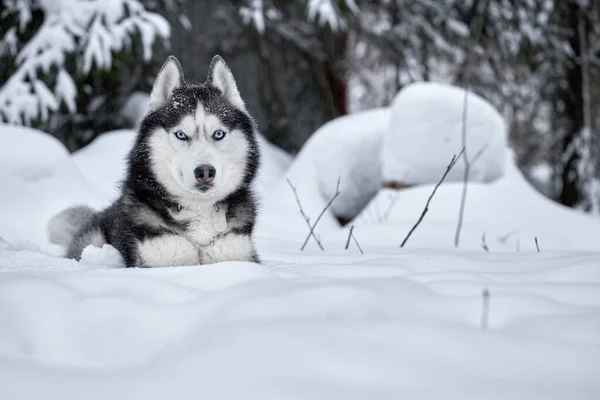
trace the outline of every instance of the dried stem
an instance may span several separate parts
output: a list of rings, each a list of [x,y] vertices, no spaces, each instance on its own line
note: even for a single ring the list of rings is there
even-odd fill
[[[540,253],[540,250],[537,236],[534,237],[535,241],[536,247],[538,253]]]
[[[482,235],[482,243],[481,245],[483,249],[487,252],[489,252],[489,248],[486,241],[486,236],[484,232]]]
[[[287,181],[293,192],[298,206],[301,214],[304,219],[305,220],[310,231],[309,236],[309,237],[312,236],[318,245],[321,250],[325,250],[324,249],[320,241],[314,233],[314,231],[311,226],[310,222],[310,218],[308,217],[304,211],[299,198],[296,188],[291,182],[288,178]],[[302,249],[302,251],[304,247],[303,245]]]
[[[350,235],[354,241],[362,256],[364,253],[358,241],[353,233],[353,231],[351,228]]]
[[[485,151],[489,146],[489,144],[485,144],[485,145],[480,148],[480,149],[475,155],[470,162],[471,165],[475,163]]]
[[[321,250],[325,250],[322,246],[320,241],[315,237],[314,231],[319,222],[322,217],[332,204],[335,199],[339,196],[340,192],[339,188],[340,186],[340,178],[338,178],[336,187],[336,191],[334,195],[327,204],[321,212],[310,229],[310,231],[301,247],[301,251],[303,251],[307,244],[312,234],[316,241],[317,240]]]
[[[481,37],[485,24],[485,19],[483,18],[491,0],[488,0],[483,4],[481,13],[480,24],[474,31],[475,35],[471,38],[465,59],[466,61],[465,67],[466,71],[464,85],[463,113],[462,116],[462,129],[461,134],[463,150],[467,149],[467,123],[469,90],[471,81],[472,69],[472,57],[471,50],[475,48]],[[454,246],[458,247],[459,245],[464,215],[470,169],[471,164],[468,156],[467,151],[463,151],[464,168],[462,196],[459,212],[459,217],[455,234],[454,242]]]
[[[350,227],[349,234],[346,242],[345,249],[346,250],[348,250],[354,227],[354,225],[353,225],[351,226]]]
[[[490,293],[489,291],[486,287],[482,292],[482,305],[481,324],[481,328],[485,330],[486,329],[488,328],[489,322],[490,300]]]
[[[453,156],[444,173],[439,181],[434,188],[431,194],[426,203],[425,207],[422,212],[418,220],[408,233],[404,239],[400,246],[402,249],[414,231],[422,221],[429,208],[429,205],[439,186],[442,184],[450,170],[454,167],[458,159],[463,153],[465,149],[463,148],[459,154]]]

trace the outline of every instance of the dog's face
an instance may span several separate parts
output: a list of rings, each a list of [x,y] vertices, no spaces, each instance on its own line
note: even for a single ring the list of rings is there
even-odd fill
[[[258,152],[253,123],[241,98],[231,71],[218,55],[212,62],[207,82],[203,85],[185,84],[179,63],[173,56],[169,58],[159,73],[151,95],[151,110],[143,122],[141,133],[145,135],[152,169],[157,179],[169,193],[181,200],[204,199],[217,202],[252,180],[255,174],[258,161]]]

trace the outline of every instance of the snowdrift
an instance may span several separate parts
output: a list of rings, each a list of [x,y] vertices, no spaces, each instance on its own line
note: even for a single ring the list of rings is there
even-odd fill
[[[387,182],[397,182],[410,185],[438,182],[440,178],[453,156],[458,154],[463,146],[462,136],[465,101],[465,90],[445,84],[429,82],[418,82],[407,86],[399,92],[392,104],[392,113],[389,130],[383,141],[381,149],[383,179]],[[470,170],[470,181],[490,182],[503,176],[505,158],[504,154],[507,147],[507,132],[503,118],[493,106],[475,93],[469,92],[467,97],[466,134],[466,151],[472,162]],[[447,181],[463,180],[465,165],[462,156],[447,176]]]
[[[71,156],[55,140],[40,132],[0,126],[1,150],[0,193],[0,399],[94,400],[195,398],[252,399],[366,399],[431,398],[552,400],[597,398],[600,393],[600,272],[600,253],[590,238],[600,238],[600,221],[557,206],[533,192],[507,160],[507,173],[493,184],[471,183],[465,225],[464,248],[447,250],[455,222],[458,183],[443,184],[427,216],[406,249],[398,249],[400,239],[417,218],[432,185],[403,191],[384,222],[368,220],[376,208],[386,208],[389,192],[381,191],[360,216],[354,232],[365,253],[361,255],[354,244],[344,250],[348,230],[339,228],[332,213],[326,213],[318,231],[327,251],[322,252],[311,245],[304,253],[297,250],[308,231],[285,178],[294,181],[306,211],[314,220],[324,205],[316,162],[295,163],[284,173],[289,158],[282,152],[266,150],[261,195],[263,204],[257,238],[264,264],[233,262],[205,266],[150,269],[121,269],[109,247],[94,250],[80,263],[59,257],[60,251],[45,243],[44,226],[52,214],[70,203],[83,202],[100,208],[114,196],[114,182],[122,173],[122,159],[131,140],[131,132],[121,131],[102,136],[87,148]],[[492,239],[494,235],[519,226],[521,230],[521,253]],[[489,253],[473,242],[482,229],[488,233]],[[534,232],[540,239],[541,253],[532,250],[524,241]],[[482,289],[491,291],[489,313],[482,313]],[[385,113],[372,114],[372,125],[384,124]],[[481,318],[488,318],[488,329],[481,329]],[[314,160],[307,151],[297,158]],[[561,233],[550,221],[561,225]]]

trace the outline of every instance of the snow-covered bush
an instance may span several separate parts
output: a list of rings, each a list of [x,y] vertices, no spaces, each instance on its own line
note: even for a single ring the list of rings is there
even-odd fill
[[[393,102],[390,129],[383,142],[382,150],[383,178],[385,182],[394,182],[412,185],[416,184],[435,183],[439,180],[453,156],[458,154],[463,146],[462,133],[465,90],[447,84],[419,82],[406,86],[396,97]],[[487,182],[501,177],[504,172],[505,156],[507,137],[505,124],[503,118],[493,106],[481,97],[471,92],[468,96],[466,122],[466,151],[470,158],[470,180]],[[447,176],[446,181],[463,180],[465,164],[462,156]]]
[[[308,20],[316,23],[321,26],[328,26],[332,31],[337,31],[345,27],[345,21],[344,14],[348,12],[355,13],[359,11],[355,0],[303,0],[299,2],[306,7],[306,15]],[[279,8],[269,0],[246,0],[239,8],[239,13],[245,23],[253,26],[261,34],[265,33],[268,21],[274,21],[281,20],[283,14]]]
[[[74,119],[78,112],[95,112],[104,104],[120,100],[107,92],[96,95],[94,82],[103,81],[103,87],[117,86],[114,81],[124,82],[118,74],[111,74],[116,68],[138,70],[141,65],[150,61],[153,53],[153,46],[158,39],[167,39],[171,30],[168,23],[161,15],[147,11],[140,0],[3,0],[4,11],[0,17],[2,38],[0,42],[0,58],[7,68],[0,91],[0,116],[3,121],[13,124],[34,125],[47,125],[52,132],[65,127],[65,120],[50,118],[56,114],[70,115]],[[122,84],[119,90],[127,92],[128,84]]]

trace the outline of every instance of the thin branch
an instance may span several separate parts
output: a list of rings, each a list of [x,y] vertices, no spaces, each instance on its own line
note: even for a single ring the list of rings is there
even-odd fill
[[[351,227],[350,225],[349,233],[345,246],[345,250],[348,250],[354,227],[354,225],[352,225]]]
[[[355,243],[361,254],[362,255],[364,255],[364,253],[358,241],[353,233],[352,229],[350,233],[350,234]]]
[[[463,149],[467,149],[467,126],[468,104],[468,100],[472,71],[472,51],[479,42],[485,26],[485,21],[484,16],[487,10],[491,0],[487,0],[483,5],[480,15],[479,26],[474,31],[475,35],[471,39],[467,50],[467,54],[465,58],[466,62],[465,64],[466,72],[464,84],[464,91],[462,122],[462,127],[461,136]],[[467,151],[463,151],[463,155],[464,165],[463,186],[460,209],[459,210],[459,217],[455,234],[454,242],[454,246],[458,247],[459,245],[464,215],[470,169],[470,164]]]
[[[509,232],[503,236],[499,237],[500,242],[504,243],[513,235],[519,232],[517,231],[519,230],[514,230]]]
[[[475,164],[475,163],[485,151],[489,147],[489,143],[481,147],[479,151],[478,151],[470,162],[471,165]]]
[[[339,188],[340,186],[340,178],[338,178],[336,187],[336,191],[334,195],[327,204],[321,212],[310,229],[310,231],[301,247],[301,251],[303,251],[309,240],[311,235],[316,238],[314,234],[314,231],[320,220],[327,210],[332,204],[335,199],[339,196],[340,192]],[[321,250],[325,249],[320,245]],[[319,244],[321,243],[317,240]]]
[[[305,220],[310,231],[309,236],[309,237],[312,236],[322,251],[324,249],[319,239],[315,235],[310,223],[310,219],[306,214],[304,211],[299,198],[296,188],[291,182],[289,179],[286,179],[293,192],[298,206],[301,214],[304,219]],[[305,247],[303,246],[302,250]]]
[[[536,247],[538,253],[540,253],[540,250],[537,236],[534,237],[535,241]]]
[[[431,194],[426,203],[425,207],[418,220],[408,233],[404,239],[400,246],[402,249],[414,231],[422,221],[429,208],[429,205],[439,186],[442,184],[450,170],[454,167],[458,159],[463,153],[465,149],[463,148],[459,154],[453,156],[444,173],[439,181],[434,188]]]
[[[482,243],[481,245],[483,249],[487,252],[489,252],[489,248],[486,241],[486,236],[484,232],[482,235]]]
[[[379,222],[387,222],[391,213],[392,209],[394,208],[395,204],[399,198],[399,194],[400,193],[396,192],[393,197],[390,198],[390,201],[383,215],[383,219]]]
[[[481,328],[484,330],[488,328],[489,322],[490,300],[490,293],[489,289],[485,288],[482,292],[482,305],[481,324]]]

